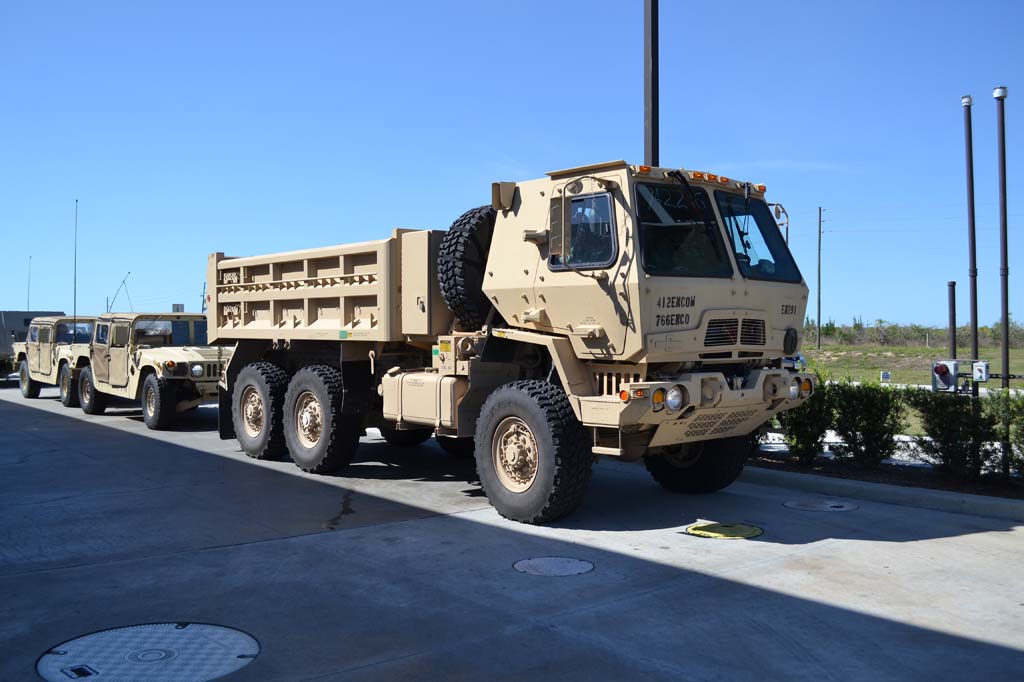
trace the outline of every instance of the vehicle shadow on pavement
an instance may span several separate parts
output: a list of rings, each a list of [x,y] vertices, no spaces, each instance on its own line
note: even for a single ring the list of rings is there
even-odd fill
[[[210,439],[200,449],[0,399],[0,514],[0,652],[0,679],[30,679],[38,655],[65,640],[100,629],[145,622],[211,622],[241,629],[259,639],[263,651],[253,663],[229,679],[267,681],[437,679],[540,680],[647,679],[809,680],[832,679],[1010,679],[1024,667],[1024,651],[980,640],[991,635],[1013,642],[1019,607],[999,599],[1005,611],[987,613],[932,604],[956,594],[940,579],[891,609],[883,598],[845,593],[846,607],[802,595],[839,588],[827,570],[808,574],[802,552],[756,543],[703,541],[673,532],[661,533],[662,556],[636,552],[626,542],[613,552],[608,535],[591,530],[641,531],[676,528],[695,518],[728,514],[765,522],[766,536],[787,537],[773,527],[782,507],[745,486],[714,495],[682,499],[612,467],[598,466],[588,500],[575,516],[549,529],[506,523],[489,510],[436,503],[437,493],[460,488],[472,465],[448,459],[396,477],[420,484],[387,489],[391,499],[367,492],[387,487],[382,477],[356,492],[345,478],[303,475],[288,464],[248,461]],[[918,540],[1009,527],[986,519],[984,525],[911,523],[895,539],[892,561],[917,562]],[[556,578],[519,574],[512,565],[521,558],[570,557],[592,562],[594,569],[579,576]],[[378,470],[415,466],[413,453],[367,442],[362,463]],[[804,583],[770,582],[782,575],[800,576]]]

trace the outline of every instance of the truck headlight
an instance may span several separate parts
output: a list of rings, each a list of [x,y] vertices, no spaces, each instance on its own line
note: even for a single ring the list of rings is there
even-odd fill
[[[793,380],[790,384],[788,391],[788,400],[796,400],[800,397],[801,389],[801,380],[798,378]]]
[[[814,390],[813,383],[809,378],[804,378],[801,383],[800,397],[805,398],[810,396]]]
[[[203,365],[198,363],[192,365],[190,370],[192,377],[200,377],[203,375],[204,371]]]
[[[665,399],[665,405],[670,412],[675,412],[681,409],[687,400],[687,392],[684,387],[677,385],[668,390]]]

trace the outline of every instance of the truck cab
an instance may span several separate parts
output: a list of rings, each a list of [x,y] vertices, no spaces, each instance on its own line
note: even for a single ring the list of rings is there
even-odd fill
[[[81,371],[88,363],[88,345],[94,321],[93,317],[46,316],[33,318],[27,332],[25,341],[14,343],[15,360],[18,366],[19,384],[23,397],[36,398],[43,386],[59,385],[61,403],[67,407],[78,407],[76,385]]]
[[[164,429],[172,425],[177,414],[216,400],[218,375],[229,353],[225,348],[207,346],[206,317],[198,314],[107,313],[97,318],[88,351],[89,365],[82,374],[78,387],[83,410],[89,414],[101,414],[105,411],[109,397],[113,396],[141,402],[144,421],[150,429]]]

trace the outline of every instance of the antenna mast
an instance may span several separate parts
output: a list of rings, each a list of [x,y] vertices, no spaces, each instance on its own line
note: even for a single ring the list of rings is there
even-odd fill
[[[113,298],[109,300],[107,308],[107,312],[110,312],[118,296],[121,289],[125,288],[127,296],[127,291],[126,282],[131,273],[130,270],[125,276],[122,281],[117,290]],[[131,305],[130,299],[129,297],[130,307]]]
[[[78,220],[78,200],[76,197],[75,202],[74,244],[73,273],[73,330],[72,343],[78,343],[77,334],[78,330],[77,323],[77,242]]]

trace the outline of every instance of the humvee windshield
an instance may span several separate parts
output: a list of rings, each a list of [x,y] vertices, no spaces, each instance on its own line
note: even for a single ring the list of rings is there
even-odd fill
[[[731,277],[733,272],[722,237],[705,191],[694,187],[690,193],[682,185],[636,184],[641,260],[646,273],[656,276]],[[691,205],[694,199],[698,206]]]
[[[801,276],[769,208],[763,200],[750,198],[724,191],[715,191],[716,200],[732,245],[741,274],[746,278],[797,283],[801,281]]]
[[[88,343],[92,336],[93,322],[78,322],[76,323],[61,323],[57,325],[56,339],[56,343],[61,344],[84,343]]]
[[[144,344],[152,347],[202,345],[192,339],[191,320],[138,320],[134,326],[135,344],[139,345]],[[202,321],[202,340],[205,344],[206,328],[206,322]]]

